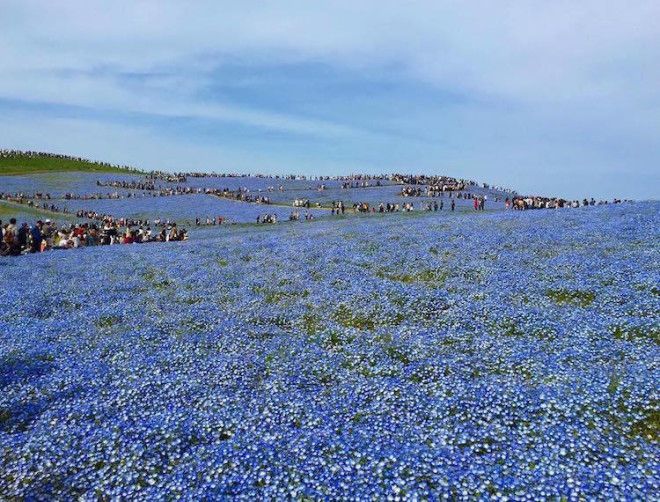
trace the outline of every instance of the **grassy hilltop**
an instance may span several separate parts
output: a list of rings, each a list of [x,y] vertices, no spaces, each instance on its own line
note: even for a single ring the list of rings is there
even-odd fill
[[[15,175],[52,172],[91,171],[98,172],[139,173],[143,171],[125,166],[118,166],[103,162],[99,162],[81,158],[38,152],[13,152],[0,152],[0,175]]]

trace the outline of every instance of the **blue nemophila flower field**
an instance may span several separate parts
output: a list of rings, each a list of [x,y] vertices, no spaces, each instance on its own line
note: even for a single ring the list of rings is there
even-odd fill
[[[7,498],[70,499],[123,498],[394,498],[652,498],[659,488],[659,404],[660,206],[653,202],[568,210],[481,214],[413,213],[201,232],[189,242],[76,250],[0,260],[0,493]]]
[[[144,176],[113,173],[75,172],[56,172],[52,173],[31,173],[27,175],[3,176],[1,180],[0,192],[13,193],[23,193],[32,194],[37,192],[48,193],[53,197],[60,197],[66,194],[87,195],[95,193],[105,193],[115,191],[111,188],[97,186],[97,181],[102,182],[114,181],[139,182],[144,180]]]

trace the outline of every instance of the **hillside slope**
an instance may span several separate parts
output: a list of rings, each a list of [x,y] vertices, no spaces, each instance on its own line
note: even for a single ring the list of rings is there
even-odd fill
[[[0,153],[0,175],[15,175],[46,172],[81,171],[109,172],[128,173],[138,173],[142,171],[126,166],[119,166],[104,162],[99,162],[81,158],[41,152],[28,152],[4,151]]]

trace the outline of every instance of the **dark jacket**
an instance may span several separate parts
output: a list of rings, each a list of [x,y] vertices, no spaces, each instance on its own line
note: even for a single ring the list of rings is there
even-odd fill
[[[35,243],[40,243],[42,239],[42,236],[41,231],[37,225],[33,225],[30,230],[30,231],[32,238]]]
[[[28,235],[28,228],[24,226],[21,226],[18,231],[17,236],[17,238],[19,246],[24,247],[27,245]]]

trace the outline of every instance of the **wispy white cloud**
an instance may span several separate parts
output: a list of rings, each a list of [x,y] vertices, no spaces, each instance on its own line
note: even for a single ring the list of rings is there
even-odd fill
[[[328,151],[371,167],[410,165],[443,170],[448,167],[512,184],[571,191],[570,183],[556,181],[557,171],[582,169],[585,180],[595,184],[600,177],[653,173],[660,160],[656,140],[660,133],[660,4],[656,1],[513,2],[399,1],[273,2],[88,1],[4,0],[0,20],[0,99],[82,107],[106,114],[124,113],[219,122],[259,131],[325,140],[326,145],[315,160],[318,165],[328,165]],[[274,96],[267,90],[273,76],[259,77],[262,68],[300,64],[306,70],[287,77],[292,84],[288,94],[285,81]],[[340,95],[332,85],[324,86],[313,65],[331,68],[333,75],[350,75],[352,88]],[[372,94],[374,76],[391,75],[407,85]],[[220,70],[236,63],[254,72],[241,80]],[[201,144],[182,130],[180,138],[167,137],[189,156],[188,143]],[[265,158],[278,156],[270,144],[255,142]],[[512,159],[523,163],[533,175],[513,174]],[[223,90],[227,82],[242,90],[241,99]],[[447,93],[468,97],[446,107]],[[289,151],[287,163],[311,155]],[[153,143],[145,141],[143,158],[154,149]],[[392,83],[381,79],[383,89]],[[650,193],[640,183],[639,192]],[[155,123],[149,134],[158,134]]]

